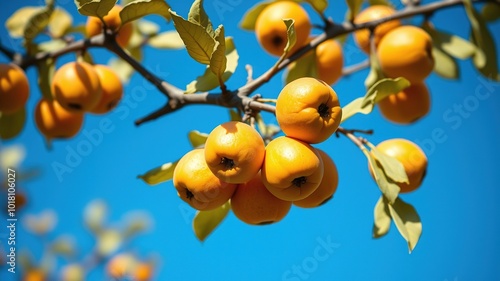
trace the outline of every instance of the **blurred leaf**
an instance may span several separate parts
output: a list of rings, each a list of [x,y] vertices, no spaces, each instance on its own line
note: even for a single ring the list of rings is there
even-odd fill
[[[107,204],[103,200],[97,199],[88,204],[85,208],[84,213],[84,222],[87,227],[94,233],[99,233],[102,231],[105,219],[107,215]]]
[[[199,132],[200,131],[195,130],[188,132],[188,137],[191,144],[193,148],[198,148],[204,145],[207,138],[208,138],[208,134]]]
[[[204,241],[223,220],[227,215],[230,209],[230,203],[226,202],[225,204],[213,210],[207,211],[198,211],[195,216],[193,220],[193,229],[197,238],[202,242]]]
[[[133,24],[132,27],[132,34],[126,47],[127,51],[128,50],[136,48],[141,48],[144,43],[146,37],[139,31],[139,28],[137,24]]]
[[[33,233],[38,235],[42,235],[46,234],[51,231],[55,226],[57,222],[57,217],[56,213],[52,210],[46,210],[37,215],[29,214],[25,215],[23,222],[24,222],[26,229]]]
[[[107,15],[110,10],[115,6],[117,0],[74,0],[77,7],[78,12],[82,15],[86,16],[90,16],[102,18]]]
[[[84,281],[85,279],[86,272],[85,268],[81,265],[77,264],[68,264],[63,267],[61,271],[62,271],[62,281]]]
[[[153,22],[146,20],[142,19],[137,22],[137,27],[140,33],[147,36],[154,36],[157,34],[158,34],[160,28],[159,25]]]
[[[328,6],[328,0],[301,0],[308,3],[313,7],[313,9],[316,11],[320,14],[324,13],[324,12]]]
[[[3,140],[8,140],[16,137],[22,132],[24,127],[26,123],[26,110],[24,106],[23,108],[14,113],[10,114],[4,114],[0,112],[0,138]]]
[[[213,73],[218,77],[220,87],[223,86],[223,81],[222,77],[225,71],[227,63],[225,44],[224,28],[221,24],[216,30],[214,40],[215,38],[216,42],[210,61],[210,68]]]
[[[68,237],[63,236],[58,238],[53,242],[51,243],[50,247],[50,251],[54,253],[68,257],[72,257],[75,256],[76,252],[74,246],[73,240]]]
[[[370,71],[367,77],[364,82],[366,89],[370,89],[373,85],[382,79],[386,78],[381,69],[378,58],[376,54],[370,54]]]
[[[472,27],[472,41],[477,47],[473,60],[475,66],[483,76],[493,80],[500,81],[500,76],[498,72],[497,58],[496,45],[484,19],[480,16],[474,8],[471,0],[464,0],[464,5]]]
[[[183,41],[190,56],[194,59],[200,63],[204,64],[209,65],[216,42],[206,30],[201,26],[195,23],[190,22],[179,16],[175,12],[171,11],[171,13],[174,23],[175,27]]]
[[[47,60],[43,60],[39,61],[36,65],[37,66],[38,78],[38,85],[41,92],[44,98],[51,100],[53,99],[52,94],[51,86],[53,75],[54,77],[55,69],[55,63],[53,59],[45,59]]]
[[[379,238],[387,234],[390,228],[391,222],[391,218],[389,209],[386,201],[382,195],[377,202],[374,209],[374,217],[373,234],[373,238]]]
[[[349,21],[353,21],[356,15],[360,12],[363,2],[363,0],[346,0],[348,7],[348,19]]]
[[[120,13],[120,17],[123,25],[127,23],[148,15],[156,14],[161,16],[165,18],[167,22],[171,20],[171,16],[169,12],[170,6],[163,0],[135,0],[125,5]]]
[[[66,34],[66,33],[72,25],[73,21],[72,17],[67,11],[60,7],[57,7],[52,14],[49,22],[48,27],[50,32],[55,38],[59,38]]]
[[[468,41],[458,36],[441,31],[437,30],[428,22],[424,22],[422,28],[431,36],[434,46],[442,50],[452,56],[456,58],[462,59],[466,59],[474,55],[476,51],[476,46]]]
[[[67,31],[67,33],[79,33],[83,35],[86,35],[86,29],[85,24],[78,24],[71,26]]]
[[[54,11],[54,7],[44,7],[36,12],[30,17],[28,21],[24,27],[23,35],[26,40],[30,41],[35,38],[38,34],[46,28],[48,24],[51,17],[52,12]]]
[[[11,37],[16,38],[23,37],[25,28],[30,18],[38,12],[45,8],[40,6],[37,7],[33,6],[28,6],[20,8],[16,11],[6,20],[5,25],[8,30]]]
[[[207,32],[211,37],[215,37],[215,35],[212,24],[210,20],[203,7],[203,0],[195,0],[192,5],[189,12],[188,17],[188,21],[195,23],[203,27],[204,27]]]
[[[38,45],[37,47],[39,51],[48,52],[58,50],[65,47],[67,45],[65,41],[61,39],[53,39],[55,40],[46,41],[39,44]]]
[[[23,251],[19,254],[18,258],[19,264],[23,269],[23,270],[28,271],[34,268],[35,266],[35,264],[32,256],[30,252],[28,251]]]
[[[383,5],[393,7],[395,6],[389,1],[387,0],[370,0],[368,1],[370,6],[377,5]]]
[[[289,65],[285,74],[285,84],[287,84],[294,80],[303,77],[310,77],[317,78],[318,76],[316,57],[315,51],[312,51],[307,53]]]
[[[242,119],[241,114],[236,111],[232,109],[230,109],[229,112],[230,116],[230,120],[233,121],[242,121]]]
[[[400,189],[398,185],[387,178],[383,170],[379,165],[373,156],[367,150],[363,150],[364,153],[368,160],[369,166],[371,167],[373,175],[378,186],[382,193],[391,205],[393,204],[398,197]]]
[[[172,179],[174,170],[178,162],[179,161],[175,161],[175,162],[166,163],[161,166],[151,170],[142,175],[137,176],[149,185],[154,185],[168,181]]]
[[[119,58],[112,58],[108,64],[108,65],[118,76],[123,83],[129,82],[128,81],[134,72],[135,70],[130,64],[123,60]]]
[[[185,47],[184,43],[179,35],[177,31],[166,31],[154,36],[150,38],[148,42],[150,46],[161,49],[182,49]]]
[[[125,220],[127,224],[123,235],[125,238],[129,238],[142,232],[146,230],[150,227],[151,223],[151,219],[148,214],[144,213],[134,212],[135,213],[128,214]]]
[[[483,5],[481,12],[481,15],[484,20],[488,22],[492,22],[497,20],[500,19],[500,4],[498,3],[492,2],[488,2]]]
[[[403,237],[408,243],[409,252],[411,253],[417,244],[422,232],[422,224],[419,216],[413,206],[405,202],[398,197],[392,205],[388,205],[391,216],[398,230]]]
[[[123,237],[120,232],[117,231],[112,229],[108,229],[101,232],[97,238],[97,252],[98,252],[100,256],[106,257],[112,254],[118,250],[121,246],[123,241]]]
[[[454,58],[450,56],[450,55],[439,48],[434,46],[432,49],[432,54],[435,61],[434,67],[434,71],[440,76],[444,78],[457,80],[459,77],[459,70],[458,65]]]
[[[367,114],[371,113],[376,103],[390,95],[397,93],[409,86],[411,84],[404,78],[400,77],[395,79],[387,78],[382,79],[377,82],[369,89],[364,97],[355,99],[350,103],[343,107],[342,114],[342,119],[341,123],[343,122],[357,113]]]
[[[2,168],[2,172],[4,172],[9,168],[18,168],[23,160],[24,160],[26,156],[26,152],[24,147],[20,145],[11,145],[13,146],[3,147],[1,148],[0,159],[0,167]]]
[[[197,92],[209,91],[219,86],[219,81],[212,71],[207,67],[204,74],[202,76],[198,76],[196,79],[186,86],[185,94],[191,94]],[[239,55],[238,54],[232,38],[227,36],[225,39],[227,64],[225,72],[222,76],[222,79],[224,82],[228,80],[235,71],[238,64]]]
[[[255,23],[259,15],[269,4],[273,2],[274,1],[269,1],[265,2],[260,2],[249,9],[243,17],[239,24],[241,28],[246,30],[253,31],[255,28]]]
[[[395,182],[402,183],[409,183],[408,177],[406,173],[405,169],[403,165],[400,161],[393,157],[389,156],[384,153],[379,151],[375,146],[371,146],[371,152],[382,169],[388,178]]]

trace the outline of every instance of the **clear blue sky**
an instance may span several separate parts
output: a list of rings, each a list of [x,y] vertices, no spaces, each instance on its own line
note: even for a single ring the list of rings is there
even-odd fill
[[[75,236],[83,253],[93,244],[82,223],[81,213],[86,204],[97,198],[107,201],[111,210],[110,220],[117,220],[130,210],[142,210],[150,214],[155,222],[151,230],[134,241],[133,247],[141,257],[153,253],[161,257],[161,266],[157,272],[157,280],[428,280],[436,281],[495,280],[500,277],[500,193],[499,184],[500,84],[486,81],[474,70],[470,60],[459,61],[461,80],[447,81],[433,74],[426,80],[432,94],[432,109],[428,116],[411,126],[394,125],[383,119],[377,110],[369,116],[357,115],[343,125],[348,128],[374,129],[376,133],[368,138],[375,144],[389,138],[403,137],[422,145],[429,158],[429,170],[422,187],[414,193],[402,195],[403,200],[414,205],[423,221],[423,235],[414,252],[409,255],[405,243],[393,224],[388,235],[378,240],[372,239],[373,208],[380,194],[368,172],[366,158],[348,139],[333,137],[318,146],[330,154],[339,168],[340,182],[335,198],[324,206],[314,209],[293,208],[285,219],[277,224],[265,226],[248,226],[231,214],[203,244],[196,239],[191,228],[192,212],[185,213],[187,205],[178,198],[171,182],[152,187],[135,178],[149,169],[177,159],[191,149],[186,135],[191,129],[206,132],[228,119],[227,109],[210,106],[189,106],[173,114],[139,127],[134,126],[133,121],[162,105],[164,98],[139,75],[134,75],[125,91],[125,100],[119,105],[122,109],[105,116],[87,116],[82,133],[70,140],[54,142],[53,151],[46,150],[43,139],[34,126],[33,109],[41,94],[35,86],[36,72],[34,68],[27,70],[32,86],[28,107],[28,120],[25,130],[17,139],[2,143],[2,147],[17,144],[25,145],[28,157],[20,168],[40,167],[44,171],[40,177],[21,186],[29,195],[30,203],[23,213],[38,213],[49,208],[58,213],[59,222],[51,238],[66,232]],[[228,83],[229,89],[241,85],[246,79],[245,64],[252,64],[256,76],[265,71],[276,60],[259,49],[254,34],[238,28],[239,19],[252,4],[248,1],[206,0],[205,7],[214,24],[224,24],[227,35],[233,36],[240,56],[237,72]],[[146,47],[144,64],[163,78],[181,88],[203,72],[204,67],[190,59],[185,50],[162,51]],[[69,153],[88,139],[85,133],[97,130],[103,118],[112,123],[111,128],[71,172],[64,174],[60,180],[52,168],[53,162],[65,163]],[[435,26],[468,38],[470,28],[463,8],[452,8],[435,14],[432,19]],[[362,71],[357,74],[343,79],[334,86],[343,105],[364,94],[364,80],[368,71]],[[0,18],[2,22],[21,5],[40,5],[42,0],[26,1],[2,1]],[[19,247],[32,250],[39,258],[41,243],[23,230],[18,231]],[[366,59],[349,38],[344,49],[346,66]],[[266,97],[276,97],[283,84],[281,74],[256,91]],[[346,9],[344,1],[331,1],[327,13],[336,21],[343,20]],[[189,1],[168,1],[176,12],[186,17],[190,5]],[[71,0],[57,1],[75,16],[75,22],[83,22]],[[105,63],[113,55],[105,51],[92,49],[96,62]],[[3,26],[0,31],[2,42],[19,51],[21,42],[8,40]],[[500,43],[500,21],[489,25],[498,47]],[[160,17],[147,18],[161,24],[162,30],[173,30],[173,24],[165,24]],[[444,134],[444,140],[437,142],[431,139],[437,130]],[[102,273],[100,268],[89,280],[99,280]],[[74,59],[73,55],[66,55],[57,64]],[[10,275],[0,272],[0,279],[9,280]],[[273,115],[265,114],[266,120],[274,123]],[[220,3],[226,4],[227,10],[216,9]],[[466,110],[461,115],[456,109],[461,106]],[[478,93],[488,97],[479,100]]]

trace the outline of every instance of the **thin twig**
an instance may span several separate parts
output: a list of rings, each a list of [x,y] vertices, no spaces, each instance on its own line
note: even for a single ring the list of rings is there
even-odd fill
[[[348,76],[359,71],[364,69],[370,67],[370,63],[369,59],[368,59],[356,64],[352,65],[344,68],[342,71],[342,76]]]

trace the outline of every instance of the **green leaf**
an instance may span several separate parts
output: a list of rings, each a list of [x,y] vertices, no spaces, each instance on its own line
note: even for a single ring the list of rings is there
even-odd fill
[[[53,39],[55,40],[46,41],[41,43],[37,45],[38,50],[44,52],[55,51],[63,48],[67,45],[65,41],[61,39]]]
[[[226,68],[227,60],[225,53],[225,43],[224,28],[221,24],[215,31],[215,37],[216,43],[214,48],[214,52],[212,54],[210,62],[210,68],[213,73],[218,77],[220,86],[223,86],[222,77],[224,73]]]
[[[386,77],[385,76],[382,71],[380,65],[378,58],[376,54],[372,53],[371,55],[370,53],[370,71],[367,77],[364,82],[366,89],[370,89],[373,85],[382,79]]]
[[[105,257],[109,256],[117,251],[121,246],[123,242],[123,238],[124,238],[120,232],[116,230],[111,229],[107,229],[98,234],[97,241],[97,252],[100,256]]]
[[[290,64],[285,75],[285,83],[287,84],[296,79],[303,77],[311,77],[316,78],[318,77],[317,64],[316,55],[315,50],[307,53],[294,62]]]
[[[414,249],[418,242],[422,232],[422,224],[420,218],[418,214],[413,206],[405,202],[399,198],[392,204],[388,206],[392,218],[398,230],[405,240],[407,241],[410,254]]]
[[[83,213],[84,221],[85,225],[94,233],[99,233],[103,230],[104,221],[107,215],[107,204],[103,200],[97,199],[88,204],[85,208]]]
[[[373,156],[365,149],[363,151],[368,160],[369,166],[371,167],[373,175],[378,186],[382,193],[391,205],[393,204],[398,197],[400,189],[398,185],[387,178],[383,170],[379,165]]]
[[[45,59],[47,60],[42,60],[40,61],[36,64],[38,73],[38,85],[43,97],[49,100],[52,100],[52,92],[51,88],[52,78],[54,76],[55,70],[55,63],[53,59]]]
[[[24,28],[23,34],[24,38],[28,41],[32,41],[38,34],[46,28],[49,23],[51,16],[52,12],[54,11],[54,7],[44,7],[44,8],[36,12],[30,18],[26,24]]]
[[[120,58],[112,58],[108,64],[108,65],[118,76],[123,83],[126,83],[134,72],[135,70],[131,65],[122,59]]]
[[[382,195],[377,202],[374,209],[374,223],[372,233],[374,238],[379,238],[387,234],[390,228],[391,222],[391,218],[390,213],[387,202]]]
[[[387,78],[380,80],[376,83],[368,90],[366,94],[362,105],[363,107],[373,105],[377,103],[381,100],[392,94],[397,93],[410,86],[410,82],[402,77],[393,79]]]
[[[166,31],[152,37],[148,40],[149,45],[155,48],[162,49],[182,49],[185,47],[184,43],[179,35],[177,31]]]
[[[173,173],[178,161],[167,163],[166,163],[160,166],[149,171],[142,175],[137,176],[149,185],[154,185],[162,183],[171,180],[173,177]]]
[[[478,47],[473,57],[473,62],[475,66],[482,75],[493,80],[500,81],[500,76],[498,72],[496,45],[484,19],[480,16],[474,8],[471,0],[464,0],[464,5],[472,27],[472,42]]]
[[[387,0],[370,0],[368,1],[370,6],[377,5],[383,5],[393,7],[395,6],[389,1]]]
[[[309,3],[313,8],[316,11],[320,14],[324,13],[324,12],[328,6],[328,0],[302,0],[305,2]]]
[[[54,38],[59,38],[65,35],[72,25],[73,21],[72,17],[66,10],[62,9],[64,8],[56,7],[50,18],[50,20],[48,24],[48,28],[52,36],[56,37]]]
[[[348,7],[348,19],[349,21],[353,21],[356,15],[360,12],[363,2],[363,0],[346,0]]]
[[[197,212],[193,220],[193,229],[196,236],[202,243],[223,220],[227,215],[230,209],[230,203],[226,202],[225,204],[213,210],[207,211],[197,211]]]
[[[229,112],[230,116],[230,120],[233,121],[242,121],[242,119],[241,114],[240,114],[236,111],[232,109],[230,109]]]
[[[267,6],[273,2],[274,1],[269,1],[265,2],[260,2],[248,10],[244,16],[243,17],[239,24],[241,28],[249,31],[253,31],[255,28],[255,24],[257,19],[259,15]]]
[[[455,59],[443,50],[439,48],[434,46],[432,49],[432,54],[435,61],[434,67],[434,71],[440,76],[444,78],[457,80],[459,77],[459,70],[458,65]]]
[[[296,42],[296,36],[297,38],[296,31],[294,25],[294,20],[292,19],[285,19],[283,20],[287,28],[287,43],[284,49],[284,52],[281,58],[284,59],[290,50],[295,46]]]
[[[44,7],[27,6],[21,8],[16,11],[9,17],[5,23],[5,25],[8,31],[10,36],[14,38],[18,38],[23,36],[25,28],[30,18],[34,15],[40,11],[44,9]]]
[[[498,3],[492,2],[488,2],[483,5],[481,12],[481,15],[484,20],[488,22],[492,22],[497,20],[500,19],[500,4]]]
[[[24,127],[26,123],[26,110],[24,107],[14,113],[10,114],[4,114],[0,112],[0,138],[3,140],[8,140],[16,137],[22,132]]]
[[[382,79],[377,82],[369,89],[364,97],[355,99],[350,103],[343,107],[342,114],[342,119],[341,123],[343,122],[357,113],[367,114],[371,113],[376,103],[390,95],[397,93],[404,89],[410,85],[409,81],[402,77],[400,77],[395,79],[387,78]]]
[[[195,0],[192,5],[189,12],[188,17],[188,21],[195,23],[205,28],[208,34],[209,34],[213,37],[215,37],[215,35],[212,24],[210,20],[203,7],[203,0]]]
[[[117,0],[75,0],[76,7],[79,13],[85,16],[90,16],[102,18],[108,14],[111,9],[115,6]]]
[[[382,169],[387,177],[388,178],[395,182],[402,183],[409,183],[408,177],[406,173],[405,169],[402,163],[395,158],[387,155],[381,152],[375,147],[371,145],[371,152]]]
[[[198,77],[193,81],[187,85],[185,93],[190,94],[197,92],[209,91],[219,86],[219,80],[211,70],[207,67],[204,74]],[[225,40],[227,64],[226,69],[223,75],[222,74],[222,79],[224,82],[228,80],[235,71],[238,63],[239,56],[236,49],[232,38],[228,36]]]
[[[193,148],[198,148],[202,146],[204,146],[206,140],[208,136],[208,134],[199,132],[200,131],[195,130],[188,132],[188,137],[191,144]]]
[[[161,16],[165,18],[167,22],[171,20],[171,16],[169,11],[170,7],[164,0],[136,0],[131,2],[124,6],[120,12],[120,16],[123,26],[127,23],[148,15],[156,14]]]
[[[434,29],[429,22],[425,22],[422,26],[425,31],[431,36],[433,43],[434,47],[441,49],[450,55],[456,58],[462,59],[466,59],[474,55],[476,51],[476,46],[468,41],[458,36]]]
[[[170,11],[174,22],[175,27],[183,41],[190,56],[197,61],[203,64],[209,65],[216,42],[206,30],[201,26],[195,23],[186,20],[172,11]]]
[[[151,37],[152,36],[156,36],[158,33],[160,29],[159,25],[153,22],[146,20],[142,19],[137,22],[137,27],[139,32],[143,35]]]

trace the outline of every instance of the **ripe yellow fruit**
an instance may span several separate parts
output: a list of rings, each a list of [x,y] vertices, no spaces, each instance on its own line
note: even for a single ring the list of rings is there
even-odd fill
[[[29,95],[29,83],[26,75],[24,71],[18,66],[14,64],[11,63],[7,64],[0,64],[0,111],[4,114],[13,114],[17,112],[24,107],[28,99]]]
[[[320,184],[316,190],[312,194],[301,200],[294,201],[293,204],[300,207],[307,208],[312,208],[317,207],[324,204],[332,198],[338,186],[338,171],[336,166],[334,162],[330,157],[330,156],[323,151],[319,149],[317,150],[321,157],[324,167],[323,177]]]
[[[153,268],[151,264],[150,264],[142,262],[138,263],[133,271],[132,276],[133,276],[132,280],[139,281],[148,281],[152,279],[153,273]]]
[[[27,271],[22,278],[22,281],[43,281],[47,280],[47,275],[44,270],[38,268],[34,268]]]
[[[395,13],[395,10],[391,7],[384,5],[372,5],[360,12],[354,19],[354,23],[359,24],[373,21],[381,19],[389,16]],[[376,47],[380,41],[388,32],[397,27],[401,25],[401,20],[392,20],[383,23],[379,25],[375,28],[374,37],[374,41]],[[357,31],[353,34],[354,36],[355,42],[365,53],[370,54],[370,31],[367,29],[362,29]]]
[[[255,25],[255,31],[257,39],[260,45],[269,53],[276,56],[280,56],[282,55],[287,42],[287,29],[283,19],[294,19],[294,25],[296,33],[296,43],[289,54],[294,52],[304,45],[307,41],[311,30],[311,23],[307,12],[298,3],[291,1],[276,1],[264,8],[257,18]]]
[[[98,103],[95,107],[90,110],[90,112],[98,114],[102,114],[106,113],[110,111],[118,104],[121,99],[123,95],[123,86],[121,81],[117,74],[113,70],[108,67],[104,65],[95,65],[94,68],[99,78],[102,90],[102,95]]]
[[[69,264],[64,267],[61,272],[61,281],[84,281],[85,279],[85,271],[83,267],[81,265],[77,264]]]
[[[57,100],[62,107],[69,111],[76,112],[91,111],[99,102],[102,95],[102,89],[97,72],[91,64],[84,62],[69,62],[60,67],[54,74],[51,89],[55,99]]]
[[[334,84],[342,75],[343,63],[343,53],[341,45],[334,39],[330,39],[318,45],[316,49],[316,62],[318,70],[318,75],[319,79],[325,82],[330,85]]]
[[[304,77],[295,80],[287,84],[282,90],[277,98],[276,107],[276,116],[278,124],[287,136],[302,140],[309,143],[319,143],[324,141],[330,137],[337,129],[340,123],[342,116],[342,110],[337,95],[333,89],[323,81],[308,77]]]
[[[430,110],[430,95],[425,83],[416,83],[396,94],[391,95],[382,100],[378,103],[381,114],[388,120],[400,124],[410,124],[418,120],[424,116],[427,115]]]
[[[104,18],[103,18],[105,22],[107,27],[114,31],[118,31],[116,38],[117,43],[122,47],[126,47],[132,35],[133,28],[132,24],[128,23],[122,26],[121,18],[119,14],[122,9],[121,5],[115,5]],[[86,30],[87,37],[91,37],[101,33],[103,30],[103,24],[101,20],[97,17],[88,17],[85,28]]]
[[[130,274],[131,270],[136,264],[136,259],[130,254],[118,254],[110,259],[106,266],[106,273],[112,278],[117,279],[121,279],[128,276]]]
[[[57,101],[53,100],[41,99],[35,109],[35,119],[38,130],[47,138],[69,138],[75,136],[80,130],[82,126],[84,118],[83,113],[70,112],[64,109]]]
[[[261,172],[262,181],[268,190],[275,196],[283,200],[290,201],[297,201],[305,198],[314,192],[318,187],[321,182],[323,175],[323,163],[317,150],[307,143],[290,137],[281,136],[269,142],[266,148],[266,153]]]
[[[401,193],[406,193],[417,189],[421,184],[425,176],[427,168],[427,157],[420,147],[411,141],[404,139],[390,139],[380,143],[376,147],[378,150],[387,155],[395,158],[401,162],[409,179],[409,183],[398,183]]]
[[[230,183],[245,183],[254,177],[258,172],[263,162],[265,151],[265,145],[263,139],[257,131],[246,123],[234,121],[230,121],[222,124],[213,129],[210,133],[205,144],[205,158],[208,166],[215,176],[224,181]]]
[[[262,225],[277,222],[284,218],[291,208],[291,202],[282,200],[276,197],[271,193],[267,189],[263,183],[260,173],[258,173],[249,182],[239,185],[236,190],[231,199],[231,206],[233,211],[237,218],[246,223],[256,225]]]
[[[434,59],[432,55],[432,38],[422,29],[415,26],[400,26],[387,33],[381,40],[377,49],[377,53],[381,69],[384,74],[390,78],[404,77],[409,80],[411,84],[422,82],[432,71],[434,67]]]
[[[177,191],[180,198],[194,208],[198,210],[209,210],[217,208],[227,202],[235,191],[236,185],[222,181],[214,175],[207,165],[205,158],[205,153],[204,149],[195,149],[184,155],[178,162],[173,175],[173,184]]]

